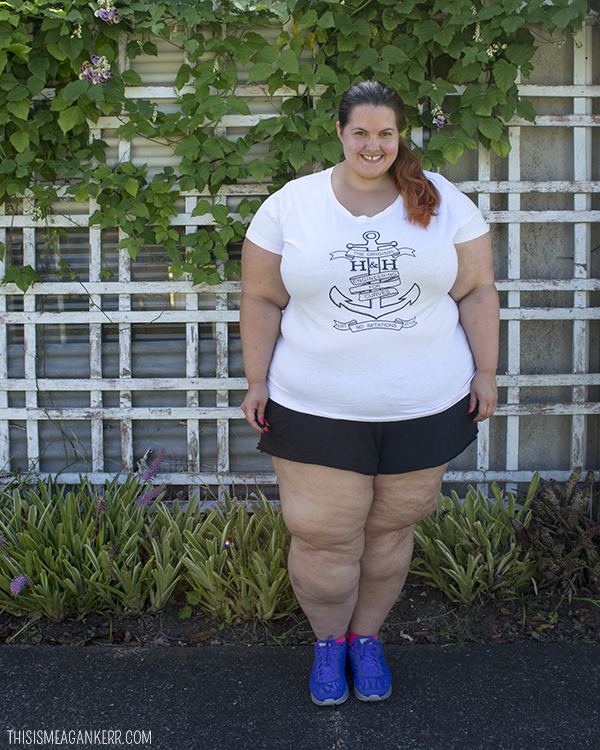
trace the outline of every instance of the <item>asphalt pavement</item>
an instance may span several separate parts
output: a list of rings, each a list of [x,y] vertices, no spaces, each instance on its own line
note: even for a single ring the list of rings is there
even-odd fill
[[[393,694],[386,702],[362,704],[353,695],[340,707],[318,707],[311,702],[307,686],[312,660],[312,647],[220,646],[184,647],[156,645],[139,647],[13,645],[0,647],[0,717],[0,749],[35,747],[135,748],[146,750],[448,750],[577,750],[600,747],[600,644],[537,644],[476,646],[390,645],[384,648],[393,677]]]

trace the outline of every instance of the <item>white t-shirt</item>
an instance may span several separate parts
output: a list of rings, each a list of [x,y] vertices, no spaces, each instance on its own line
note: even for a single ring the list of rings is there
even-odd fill
[[[247,231],[248,239],[265,250],[282,255],[281,276],[291,299],[283,313],[281,328],[268,374],[270,399],[293,410],[324,417],[365,421],[392,421],[440,413],[468,394],[475,364],[458,316],[458,307],[448,293],[455,281],[458,263],[454,245],[484,235],[489,230],[477,206],[441,175],[425,172],[440,194],[442,204],[426,229],[408,222],[402,197],[374,217],[354,216],[337,201],[330,181],[333,168],[291,181],[262,204]]]

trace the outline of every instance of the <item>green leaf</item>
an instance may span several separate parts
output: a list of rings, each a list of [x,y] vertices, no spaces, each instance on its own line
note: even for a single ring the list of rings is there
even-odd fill
[[[47,43],[47,49],[54,58],[60,61],[66,60],[68,56],[59,46],[58,44],[54,43]]]
[[[7,97],[7,101],[21,101],[29,97],[30,95],[28,88],[21,84],[17,84],[8,92]]]
[[[197,204],[193,210],[191,215],[194,217],[204,215],[211,210],[211,205],[209,201],[205,200],[200,200]]]
[[[22,131],[17,131],[10,135],[9,140],[16,150],[16,151],[20,153],[24,151],[29,145],[29,136],[26,132]]]
[[[17,164],[14,159],[8,158],[0,159],[0,174],[8,174],[12,172],[16,169]]]
[[[513,85],[518,74],[518,67],[502,59],[494,63],[493,69],[494,79],[498,88],[504,92],[508,91]]]
[[[155,43],[149,42],[144,43],[142,47],[143,51],[146,55],[153,56],[158,56],[158,48]]]
[[[457,32],[456,28],[448,24],[443,24],[437,31],[434,36],[435,41],[447,52],[446,48],[450,45],[454,37]]]
[[[120,75],[126,85],[133,86],[143,85],[143,81],[139,74],[132,70],[126,70]]]
[[[419,39],[419,44],[423,44],[431,40],[440,31],[440,27],[436,21],[432,19],[428,19],[415,29]]]
[[[326,11],[319,19],[317,22],[317,26],[323,29],[334,28],[335,26],[333,15],[330,11]]]
[[[385,61],[395,65],[409,62],[409,58],[402,49],[393,45],[386,45],[383,49],[381,55],[382,59]]]
[[[477,132],[481,118],[481,117],[477,115],[471,110],[462,110],[461,113],[461,124],[464,130],[471,137]]]
[[[12,43],[6,48],[11,52],[19,57],[24,61],[28,61],[29,54],[31,50],[27,45],[20,43]]]
[[[226,205],[220,204],[215,204],[212,208],[212,213],[213,217],[218,224],[225,224],[228,218],[229,213]]]
[[[579,14],[577,10],[570,7],[548,10],[548,15],[549,17],[555,25],[562,29],[567,28],[571,22],[577,18]]]
[[[371,48],[366,48],[361,54],[355,64],[355,69],[362,70],[365,68],[370,67],[378,61],[378,55],[375,49]]]
[[[382,23],[385,30],[392,31],[400,24],[402,20],[402,16],[395,8],[391,7],[386,7],[382,13]]]
[[[510,141],[507,135],[503,134],[499,140],[491,140],[491,146],[495,153],[502,158],[505,158],[509,154],[511,150],[511,146]]]
[[[248,83],[264,80],[270,76],[273,71],[273,66],[269,63],[258,63],[253,65],[249,72],[248,79]]]
[[[222,244],[227,245],[231,241],[235,234],[235,232],[231,226],[224,226],[220,231],[220,237]]]
[[[534,122],[537,114],[533,106],[530,101],[524,100],[520,100],[517,104],[516,108],[516,112],[518,116],[530,122]]]
[[[205,155],[209,157],[214,159],[223,158],[224,154],[223,150],[216,139],[212,138],[207,138],[202,145],[202,150]]]
[[[520,67],[529,61],[535,53],[536,47],[532,45],[518,44],[508,46],[504,53],[507,60]]]
[[[3,279],[2,283],[15,283],[19,289],[21,289],[25,293],[29,287],[33,283],[42,281],[31,265],[27,265],[22,268],[19,268],[15,266],[9,266]]]
[[[77,100],[81,94],[88,92],[91,86],[89,82],[85,80],[77,80],[71,82],[63,89],[62,94],[64,101],[71,102]]]
[[[279,54],[279,51],[276,45],[269,45],[262,48],[255,53],[251,58],[252,62],[257,63],[268,63],[272,64],[276,61]]]
[[[15,116],[23,120],[27,120],[29,115],[30,107],[30,99],[17,102],[7,102],[6,107],[9,112]]]
[[[130,178],[125,181],[124,190],[128,193],[134,197],[136,196],[139,188],[139,184],[137,180],[133,178]]]
[[[481,120],[478,128],[481,133],[492,141],[499,141],[503,132],[502,123],[495,117],[489,117]]]
[[[71,61],[75,61],[83,51],[83,39],[73,36],[63,36],[58,43],[59,48],[68,56]]]
[[[453,65],[448,74],[447,79],[453,83],[469,83],[478,78],[482,69],[480,63],[471,63],[464,66],[461,60],[459,60]]]
[[[58,123],[64,135],[78,125],[85,122],[85,116],[79,107],[73,106],[64,110],[60,113]]]
[[[285,72],[293,74],[298,74],[299,68],[298,58],[294,51],[290,49],[287,49],[282,52],[279,58],[278,63],[279,67]]]
[[[185,606],[179,609],[178,615],[179,619],[188,619],[190,618],[192,614],[192,610],[190,606]]]
[[[313,26],[317,23],[318,19],[317,11],[314,9],[310,9],[307,13],[302,16],[297,22],[296,27],[299,31],[304,29],[310,26]]]

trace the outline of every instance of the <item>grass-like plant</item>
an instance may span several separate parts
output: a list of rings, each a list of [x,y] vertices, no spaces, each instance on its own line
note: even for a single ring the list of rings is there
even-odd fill
[[[139,494],[144,487],[139,478],[129,477],[124,483],[115,479],[99,490],[84,477],[78,487],[69,491],[50,480],[22,486],[0,494],[0,532],[3,541],[0,556],[0,606],[14,614],[39,613],[52,620],[61,620],[68,615],[84,616],[92,611],[123,613],[162,608],[172,593],[181,564],[173,561],[167,536],[160,548],[153,536],[156,521],[149,511],[147,496],[152,490]]]
[[[494,501],[490,500],[470,486],[464,501],[453,490],[450,496],[442,496],[437,509],[430,517],[417,524],[415,532],[415,553],[410,572],[424,579],[426,583],[440,589],[450,600],[471,605],[476,599],[492,598],[503,592],[515,592],[535,586],[534,575],[539,563],[533,554],[522,551],[511,526],[511,519],[516,519],[525,527],[530,516],[529,506],[536,487],[532,484],[522,507],[518,508],[514,495],[503,496],[498,486],[493,484]]]
[[[183,565],[187,568],[187,577],[192,587],[187,594],[189,604],[199,604],[211,617],[229,622],[254,619],[264,621],[289,615],[299,608],[293,593],[287,571],[287,561],[290,539],[279,507],[267,501],[263,494],[259,492],[250,501],[243,501],[225,495],[224,502],[210,512],[200,527],[194,532],[186,529],[185,534]]]
[[[83,477],[79,485],[69,490],[49,480],[32,482],[29,476],[11,482],[0,494],[0,608],[14,614],[40,616],[56,621],[93,612],[121,615],[162,610],[175,592],[186,593],[189,604],[198,605],[208,616],[229,623],[250,620],[267,621],[292,614],[299,609],[286,571],[290,540],[279,506],[270,502],[258,491],[245,500],[223,492],[223,501],[207,513],[196,496],[183,509],[176,499],[171,510],[159,500],[165,486],[151,486],[162,452],[143,476],[117,477],[99,489]],[[541,486],[536,474],[522,503],[493,484],[491,500],[471,487],[463,501],[455,492],[443,497],[433,515],[417,524],[412,572],[453,600],[467,605],[482,599],[535,591],[537,585],[552,584],[596,596],[600,585],[600,524],[593,517],[593,473],[580,485],[577,471],[564,486],[552,481]]]

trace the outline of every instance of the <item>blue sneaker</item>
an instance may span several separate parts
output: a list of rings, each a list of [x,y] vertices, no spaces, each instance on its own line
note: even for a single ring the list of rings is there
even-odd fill
[[[382,645],[379,640],[369,636],[356,638],[350,648],[349,659],[354,674],[354,694],[359,700],[368,702],[383,700],[389,697],[392,691],[390,671],[385,662]]]
[[[338,705],[346,701],[349,696],[349,692],[345,676],[345,667],[347,646],[345,642],[341,644],[330,638],[326,641],[317,641],[314,648],[315,658],[309,684],[312,701],[318,705]]]

